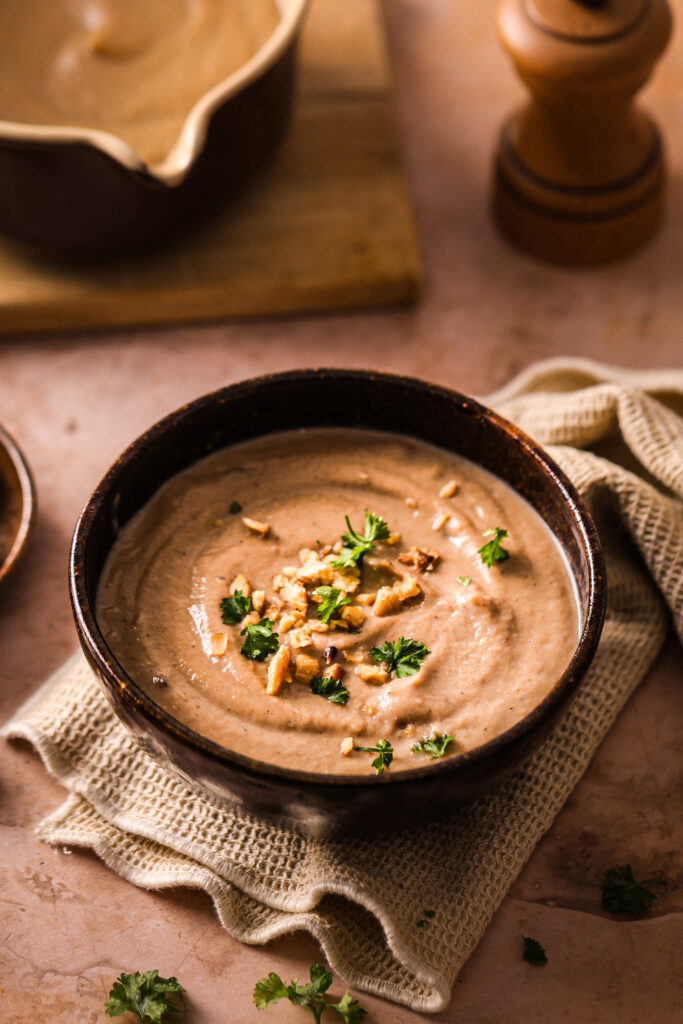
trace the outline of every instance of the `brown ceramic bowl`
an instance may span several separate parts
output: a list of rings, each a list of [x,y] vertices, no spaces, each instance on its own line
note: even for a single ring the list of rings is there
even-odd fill
[[[96,488],[77,525],[72,546],[70,570],[71,599],[81,645],[118,715],[153,757],[168,764],[201,789],[318,834],[407,827],[420,820],[442,816],[459,803],[475,798],[516,769],[540,744],[569,705],[596,651],[604,616],[606,589],[604,563],[595,527],[573,485],[549,457],[520,430],[470,398],[418,380],[363,371],[313,370],[291,372],[242,382],[201,398],[159,422],[135,441],[114,464]],[[578,588],[581,621],[580,638],[570,665],[542,702],[515,726],[476,749],[396,774],[325,776],[273,766],[236,753],[206,739],[167,715],[126,673],[104,641],[95,614],[97,588],[103,566],[121,528],[168,479],[211,452],[257,436],[283,430],[320,426],[364,427],[410,435],[469,458],[503,478],[539,512],[561,544]]]
[[[274,34],[248,63],[203,96],[189,112],[176,145],[162,165],[151,168],[121,138],[103,131],[65,125],[57,127],[0,120],[0,231],[18,240],[69,255],[108,254],[156,242],[212,211],[220,202],[235,195],[274,150],[286,127],[293,97],[296,46],[309,0],[277,0],[283,16]]]
[[[0,427],[0,582],[4,579],[16,563],[23,552],[35,518],[35,492],[33,482],[25,461],[15,441]]]

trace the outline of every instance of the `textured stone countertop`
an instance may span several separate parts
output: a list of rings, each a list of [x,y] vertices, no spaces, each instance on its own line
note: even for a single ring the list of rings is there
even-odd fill
[[[536,358],[560,354],[582,355],[637,368],[683,364],[683,39],[677,35],[645,96],[664,131],[672,173],[664,229],[646,250],[617,265],[584,273],[546,268],[513,251],[495,234],[487,210],[490,159],[498,126],[521,92],[493,35],[493,0],[388,0],[386,8],[401,120],[425,267],[424,299],[414,309],[68,337],[16,338],[0,342],[0,420],[21,443],[36,475],[40,508],[35,534],[23,563],[0,591],[0,720],[4,720],[76,646],[65,583],[68,545],[75,518],[97,478],[126,443],[161,414],[209,389],[266,370],[325,364],[370,367],[413,373],[475,393],[487,393]],[[433,1019],[454,1024],[670,1024],[681,1019],[681,951],[683,939],[681,765],[683,658],[672,638],[662,656],[621,716],[589,770],[524,870],[458,980],[449,1009]],[[153,967],[179,977],[191,994],[186,1024],[250,1024],[260,1020],[296,1024],[304,1012],[282,1005],[261,1016],[250,1003],[254,980],[271,970],[301,976],[318,951],[310,938],[288,938],[261,949],[242,947],[221,930],[207,897],[187,890],[156,894],[136,890],[105,868],[93,854],[47,849],[32,834],[40,817],[57,806],[63,795],[28,747],[0,742],[0,1018],[4,1024],[93,1024],[105,1020],[102,1003],[118,970]],[[668,889],[642,921],[610,919],[600,908],[599,883],[607,867],[630,862],[640,876],[665,875]],[[544,969],[531,969],[520,960],[519,933],[541,936],[551,961]],[[416,1014],[363,996],[373,1024],[404,1024]]]

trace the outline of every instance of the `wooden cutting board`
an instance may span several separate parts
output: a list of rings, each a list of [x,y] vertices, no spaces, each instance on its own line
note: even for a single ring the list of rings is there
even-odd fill
[[[235,205],[193,235],[152,255],[138,256],[103,265],[70,266],[26,254],[8,242],[0,242],[0,332],[73,329],[277,314],[411,301],[418,295],[420,270],[412,211],[402,163],[384,31],[376,0],[313,0],[301,44],[299,93],[290,132],[274,161],[258,177]]]

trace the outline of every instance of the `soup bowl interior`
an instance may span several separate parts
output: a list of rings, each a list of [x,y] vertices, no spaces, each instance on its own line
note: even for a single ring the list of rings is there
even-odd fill
[[[570,703],[595,653],[603,623],[606,591],[603,558],[594,525],[574,487],[542,449],[511,424],[467,396],[413,379],[360,371],[312,370],[290,372],[243,382],[205,396],[165,418],[141,436],[117,460],[95,490],[77,524],[71,551],[70,588],[73,610],[81,645],[115,710],[146,751],[178,773],[190,786],[221,800],[239,804],[256,813],[315,834],[411,827],[418,821],[441,817],[458,804],[474,799],[516,769],[539,746]],[[406,771],[373,775],[323,775],[273,766],[219,746],[170,717],[126,673],[104,641],[95,613],[98,584],[104,565],[120,531],[166,481],[210,453],[242,441],[278,431],[326,426],[364,428],[408,435],[470,459],[504,480],[536,509],[561,545],[576,585],[580,617],[579,639],[570,664],[542,701],[518,723],[480,747]]]

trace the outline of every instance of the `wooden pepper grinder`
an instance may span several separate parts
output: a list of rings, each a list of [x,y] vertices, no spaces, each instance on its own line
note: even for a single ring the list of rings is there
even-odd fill
[[[505,125],[501,134],[495,166],[494,209],[499,226],[512,241],[542,259],[565,264],[586,265],[621,257],[642,245],[656,229],[661,215],[664,167],[660,134],[651,120],[634,105],[634,96],[648,79],[671,34],[671,15],[667,0],[501,0],[497,24],[502,42],[532,95],[530,102]]]

